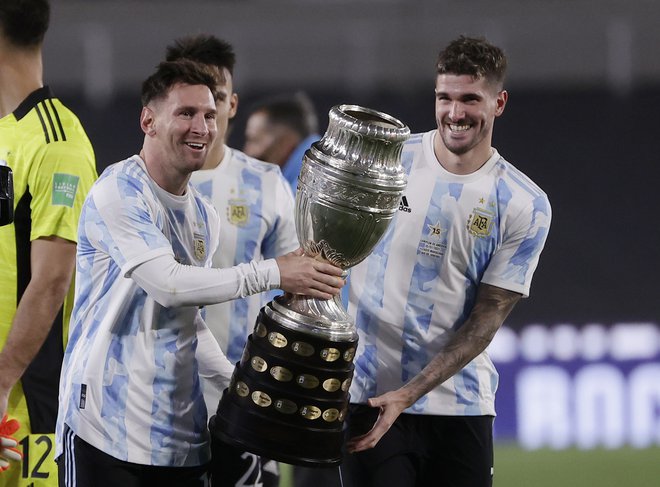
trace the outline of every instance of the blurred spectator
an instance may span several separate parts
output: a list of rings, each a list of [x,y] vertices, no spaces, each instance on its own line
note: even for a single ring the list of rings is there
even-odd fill
[[[297,180],[302,164],[303,155],[313,142],[319,140],[318,127],[318,119],[311,100],[304,92],[298,92],[292,95],[280,95],[257,102],[252,108],[246,126],[244,151],[247,155],[276,164],[280,167],[284,176],[290,184],[294,195],[297,188]]]

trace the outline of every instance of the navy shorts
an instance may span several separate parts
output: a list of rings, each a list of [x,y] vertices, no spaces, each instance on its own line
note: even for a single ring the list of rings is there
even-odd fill
[[[273,460],[267,459],[225,443],[212,435],[212,462],[209,470],[212,487],[233,487],[237,486],[252,487],[277,487],[279,483],[279,465]]]
[[[449,487],[492,487],[493,453],[492,416],[438,416],[402,414],[373,449],[346,455],[341,468],[345,487],[363,487],[393,485],[400,487],[419,487],[426,486]],[[351,405],[348,419],[348,436],[352,437],[369,432],[377,417],[379,410],[365,405]]]
[[[119,460],[90,445],[76,435],[67,426],[64,436],[64,453],[57,458],[59,487],[149,487],[153,486],[162,487],[208,487],[208,465],[192,467],[166,467],[136,464]]]

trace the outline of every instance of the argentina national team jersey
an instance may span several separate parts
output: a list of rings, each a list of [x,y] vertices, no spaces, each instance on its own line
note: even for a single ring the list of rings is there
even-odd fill
[[[221,223],[218,249],[213,258],[213,267],[225,268],[254,260],[278,257],[299,247],[295,229],[293,196],[277,165],[254,159],[237,150],[225,146],[225,156],[217,168],[197,171],[191,176],[191,182],[201,194],[210,200],[219,213]],[[231,362],[239,361],[247,336],[252,330],[259,310],[267,301],[268,293],[260,293],[248,297],[205,307],[205,320]]]
[[[278,166],[249,157],[242,152],[225,146],[225,155],[219,165],[213,169],[195,171],[191,177],[191,182],[201,194],[209,199],[219,213],[220,221],[219,246],[213,257],[213,267],[225,268],[251,261],[277,257],[298,248],[294,217],[294,201],[289,187]],[[244,298],[207,306],[203,310],[206,323],[231,363],[235,363],[240,359],[247,337],[251,332],[260,309],[277,291],[270,293],[259,293]],[[214,383],[204,381],[204,393],[209,411],[215,413],[222,391]]]
[[[466,320],[475,301],[478,287],[481,282],[516,292],[526,297],[549,229],[552,212],[546,194],[527,177],[494,150],[491,158],[475,173],[458,176],[445,170],[437,160],[433,148],[434,131],[413,135],[404,147],[402,162],[408,174],[408,184],[395,219],[371,255],[351,270],[349,297],[349,312],[355,319],[359,335],[354,378],[350,393],[352,402],[365,403],[368,398],[399,388],[420,372]],[[418,400],[406,413],[441,415],[495,415],[494,398],[499,376],[485,350],[453,377]]]
[[[148,177],[143,160],[136,156],[108,167],[93,187],[84,205],[80,221],[77,263],[76,296],[69,344],[66,350],[60,388],[60,413],[58,418],[57,445],[61,450],[63,426],[65,422],[82,439],[118,459],[139,464],[166,466],[186,466],[201,465],[209,460],[207,421],[195,355],[197,338],[194,322],[199,312],[197,307],[165,308],[153,300],[130,277],[132,270],[139,265],[161,255],[172,255],[181,264],[208,267],[217,244],[218,224],[216,211],[189,185],[185,196],[175,196],[161,189]]]

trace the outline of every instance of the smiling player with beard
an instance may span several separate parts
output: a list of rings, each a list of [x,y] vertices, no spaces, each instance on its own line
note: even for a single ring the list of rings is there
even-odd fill
[[[453,485],[464,487],[492,486],[493,460],[492,430],[498,375],[485,349],[519,299],[526,296],[550,227],[551,211],[546,194],[491,146],[494,120],[504,112],[509,95],[503,87],[506,68],[504,52],[484,40],[460,36],[439,53],[435,91],[436,130],[412,136],[404,147],[401,160],[409,175],[404,206],[372,254],[352,269],[348,311],[355,319],[359,337],[351,395],[348,452],[343,467],[347,487]]]

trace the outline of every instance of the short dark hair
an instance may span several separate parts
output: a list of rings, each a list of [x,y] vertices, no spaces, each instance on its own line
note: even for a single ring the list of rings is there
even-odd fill
[[[226,68],[232,75],[236,59],[233,47],[229,43],[214,36],[206,34],[200,34],[198,35],[190,36],[177,39],[170,45],[166,49],[166,61],[172,61],[183,59],[189,59],[204,64],[215,66],[221,69]]]
[[[298,93],[275,96],[261,100],[252,105],[250,113],[263,112],[265,113],[270,123],[287,126],[299,134],[302,139],[318,132],[318,120],[313,103],[309,96],[303,92],[296,92]]]
[[[177,61],[166,61],[159,64],[155,72],[142,83],[141,98],[143,106],[147,106],[152,101],[166,97],[171,87],[178,83],[182,83],[192,85],[205,85],[210,89],[215,100],[217,97],[216,85],[219,83],[216,75],[204,65],[186,59],[182,59]]]
[[[20,47],[34,47],[42,44],[45,34],[49,27],[50,13],[50,5],[48,0],[0,0],[0,32],[12,45]]]
[[[497,85],[501,88],[504,82],[507,68],[507,59],[502,49],[493,45],[483,38],[474,38],[461,36],[448,44],[439,54],[436,66],[438,74],[470,75],[476,78],[484,78],[489,82]]]

